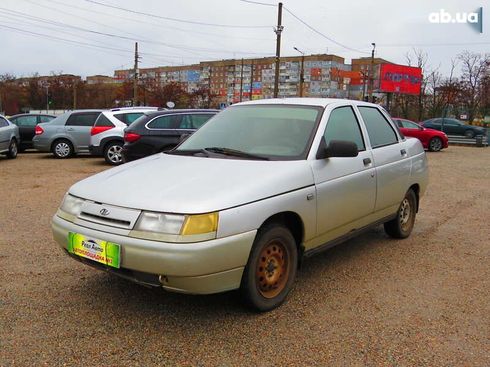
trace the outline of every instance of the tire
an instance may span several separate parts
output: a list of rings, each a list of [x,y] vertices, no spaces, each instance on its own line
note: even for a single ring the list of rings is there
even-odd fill
[[[475,135],[474,131],[470,130],[466,130],[464,134],[466,138],[474,138],[475,136]]]
[[[9,149],[7,153],[7,158],[12,159],[16,158],[18,153],[18,145],[16,139],[12,139],[9,145]]]
[[[415,219],[417,207],[417,200],[416,195],[411,188],[406,194],[398,210],[396,218],[388,222],[384,223],[384,228],[386,233],[393,238],[397,238],[401,239],[406,238],[410,235],[414,226]]]
[[[260,312],[272,310],[282,304],[285,300],[294,282],[298,266],[298,250],[294,239],[290,231],[280,224],[269,224],[259,230],[256,237],[246,266],[242,278],[240,292],[245,303],[251,308]]]
[[[70,141],[66,139],[59,139],[54,142],[52,146],[52,152],[55,157],[56,158],[60,159],[64,159],[68,158],[73,155],[74,150],[72,145]]]
[[[432,138],[431,138],[429,142],[429,150],[433,152],[437,152],[441,150],[443,145],[442,141],[440,138],[436,137]]]
[[[104,151],[104,158],[107,163],[115,166],[123,163],[122,151],[122,147],[123,145],[121,142],[117,141],[112,141],[114,142],[110,142],[105,146]]]

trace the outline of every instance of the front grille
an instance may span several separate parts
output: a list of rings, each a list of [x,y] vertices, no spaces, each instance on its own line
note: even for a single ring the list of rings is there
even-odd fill
[[[85,212],[82,211],[80,215],[79,216],[80,218],[85,220],[97,223],[110,225],[118,227],[129,228],[131,227],[131,222],[129,221],[112,218],[100,216]]]

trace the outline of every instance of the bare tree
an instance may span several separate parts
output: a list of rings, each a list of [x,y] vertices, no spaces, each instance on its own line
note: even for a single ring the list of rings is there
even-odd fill
[[[468,116],[468,120],[471,121],[476,117],[481,101],[482,82],[487,68],[490,61],[490,56],[466,51],[464,51],[458,55],[458,60],[462,62],[461,89],[461,93],[460,97],[462,102],[467,110]]]

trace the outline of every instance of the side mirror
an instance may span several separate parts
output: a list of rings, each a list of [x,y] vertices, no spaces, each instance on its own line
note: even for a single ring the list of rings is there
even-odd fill
[[[317,159],[323,159],[333,157],[354,157],[358,156],[358,149],[357,144],[351,141],[337,140],[333,140],[327,145],[323,136],[316,156]]]

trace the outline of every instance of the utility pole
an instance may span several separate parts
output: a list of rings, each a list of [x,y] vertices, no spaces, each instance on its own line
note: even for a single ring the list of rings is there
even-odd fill
[[[252,58],[251,63],[251,68],[250,83],[249,100],[252,100],[253,84],[254,66],[254,61]]]
[[[45,84],[46,92],[46,113],[49,114],[49,84],[47,83]]]
[[[135,42],[135,46],[134,65],[134,71],[133,92],[133,106],[137,106],[138,104],[138,83],[139,75],[138,64],[139,60],[138,49],[138,42]]]
[[[208,91],[207,106],[208,110],[210,108],[211,96],[211,86],[212,70],[212,66],[210,63],[209,68],[209,72],[208,87]]]
[[[242,102],[243,88],[243,72],[244,64],[244,60],[242,57],[241,62],[241,66],[240,83],[240,92],[239,101]]]
[[[300,74],[300,78],[299,83],[300,81],[299,88],[299,97],[303,97],[303,92],[304,74],[304,60],[305,56],[304,52],[300,51],[298,48],[294,47],[293,47],[294,49],[300,53],[302,54],[301,59]]]
[[[274,98],[278,98],[279,80],[279,74],[280,58],[281,38],[281,34],[283,30],[282,21],[282,9],[283,5],[282,2],[279,2],[278,7],[278,21],[277,28],[274,30],[276,34],[276,49],[275,70],[274,93]]]
[[[371,55],[371,62],[369,72],[369,93],[368,100],[369,102],[373,102],[373,98],[374,78],[374,56],[376,44],[374,43],[371,44],[373,47]]]

